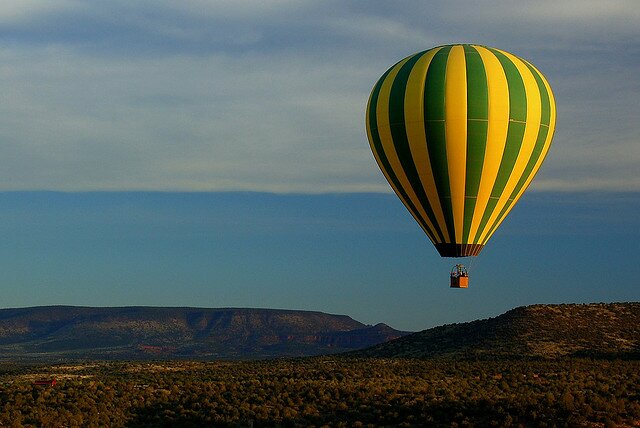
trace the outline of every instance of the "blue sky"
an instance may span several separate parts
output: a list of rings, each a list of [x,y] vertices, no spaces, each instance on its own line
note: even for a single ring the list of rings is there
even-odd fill
[[[639,226],[640,164],[640,10],[634,1],[419,1],[391,2],[379,1],[112,1],[106,2],[25,0],[0,4],[0,193],[2,228],[5,238],[0,245],[4,307],[50,304],[119,305],[263,306],[345,313],[364,322],[384,321],[395,327],[416,330],[433,325],[495,315],[515,305],[545,302],[636,300],[640,299],[637,260]],[[530,189],[473,266],[472,289],[461,293],[444,286],[452,260],[441,260],[388,187],[369,150],[364,129],[364,110],[371,86],[390,65],[409,54],[438,45],[459,42],[480,43],[509,51],[534,63],[550,81],[557,99],[558,118],[553,147]]]
[[[639,193],[582,193],[534,192],[525,197],[471,265],[471,288],[465,291],[448,289],[448,273],[455,260],[441,258],[393,193],[350,193],[314,195],[240,192],[219,193],[105,192],[88,193],[10,192],[0,194],[0,279],[5,307],[57,304],[92,305],[143,305],[221,307],[262,307],[315,310],[349,315],[365,323],[385,322],[397,328],[416,330],[436,325],[494,316],[516,306],[537,303],[640,301],[638,252],[640,240],[637,215],[640,210]]]

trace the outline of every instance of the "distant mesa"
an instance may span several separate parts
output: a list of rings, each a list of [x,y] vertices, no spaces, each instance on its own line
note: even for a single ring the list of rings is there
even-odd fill
[[[333,315],[319,312],[271,309],[126,307],[110,308],[60,306],[0,309],[0,358],[6,360],[97,359],[239,359],[307,356],[337,353],[368,347],[409,334],[382,324],[368,326],[344,315]]]
[[[566,357],[615,358],[640,358],[640,303],[536,305],[516,308],[494,318],[437,327],[412,334],[396,330],[384,324],[366,325],[347,316],[308,311],[224,308],[220,309],[140,307],[106,308],[59,306],[0,310],[0,360],[10,361],[95,360],[113,360],[196,359],[203,360],[296,357],[343,353],[347,357],[475,359],[553,359]]]
[[[640,303],[536,305],[516,308],[494,318],[458,324],[446,325],[411,334],[390,342],[380,344],[362,351],[355,351],[349,355],[365,357],[404,358],[499,359],[553,359],[566,357],[617,358],[640,359]]]

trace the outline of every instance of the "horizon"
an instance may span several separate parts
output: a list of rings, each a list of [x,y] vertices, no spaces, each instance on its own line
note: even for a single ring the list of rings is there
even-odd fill
[[[396,329],[394,327],[383,322],[373,323],[364,323],[357,319],[353,318],[347,314],[332,313],[314,310],[283,308],[259,307],[213,307],[191,306],[150,306],[144,305],[122,306],[100,306],[68,305],[61,304],[57,305],[44,305],[34,306],[6,307],[0,308],[0,310],[33,309],[62,308],[97,309],[174,309],[197,310],[211,310],[215,311],[234,310],[266,311],[289,312],[315,313],[333,316],[346,316],[368,327],[374,327],[378,325],[383,325]],[[517,309],[539,306],[583,306],[602,305],[635,304],[640,303],[640,301],[587,302],[579,303],[535,303],[517,306],[496,315],[464,322],[455,322],[437,325],[421,330],[405,330],[395,329],[403,332],[415,333],[439,327],[464,324],[476,321],[482,321],[495,318]]]

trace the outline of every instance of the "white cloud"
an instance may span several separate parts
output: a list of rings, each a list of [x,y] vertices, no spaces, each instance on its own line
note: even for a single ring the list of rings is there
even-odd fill
[[[10,1],[0,3],[0,23],[5,24],[14,24],[28,21],[37,16],[44,16],[66,10],[74,9],[79,6],[79,2],[71,0],[58,0],[54,2],[47,0],[21,0],[19,1]]]
[[[14,64],[7,74],[20,82],[7,88],[0,112],[0,136],[5,142],[0,179],[2,189],[53,189],[76,190],[107,189],[138,189],[314,191],[314,181],[323,182],[319,191],[369,187],[363,183],[369,175],[371,158],[362,131],[363,92],[356,85],[360,75],[345,65],[339,82],[335,84],[335,64],[315,64],[311,69],[304,59],[256,54],[238,58],[221,55],[203,58],[178,57],[132,60],[90,59],[56,47],[34,52],[35,58],[23,58],[20,52],[5,53],[2,62]]]
[[[626,1],[607,2],[607,6],[577,7],[584,2],[528,2],[525,10],[520,3],[497,1],[460,9],[460,2],[405,2],[402,7],[384,2],[261,2],[239,1],[51,2],[30,0],[0,7],[0,88],[4,96],[0,108],[0,189],[108,190],[260,190],[284,192],[389,191],[368,149],[364,128],[364,109],[372,84],[388,66],[410,53],[439,44],[471,40],[513,51],[535,63],[553,83],[558,103],[558,127],[552,153],[532,188],[553,189],[584,187],[640,190],[636,172],[640,156],[637,94],[640,41],[639,12]]]
[[[601,23],[604,21],[615,21],[617,25],[627,25],[640,18],[640,12],[637,7],[637,2],[634,0],[610,0],[605,2],[597,0],[565,0],[561,1],[553,0],[541,0],[543,1],[528,2],[526,9],[526,16],[546,19],[553,22],[565,21],[570,22],[581,22],[590,21],[593,23]],[[503,1],[498,10],[512,11],[515,15],[519,9],[522,13],[521,5],[514,2]]]

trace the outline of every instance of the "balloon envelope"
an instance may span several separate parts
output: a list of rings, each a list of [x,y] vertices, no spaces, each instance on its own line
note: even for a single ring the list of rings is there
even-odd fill
[[[477,45],[462,44],[438,47],[409,56],[388,69],[374,86],[369,99],[366,115],[367,134],[375,159],[391,186],[443,257],[460,257],[477,255],[529,185],[549,150],[555,126],[556,112],[554,97],[546,79],[532,64],[505,51]]]

